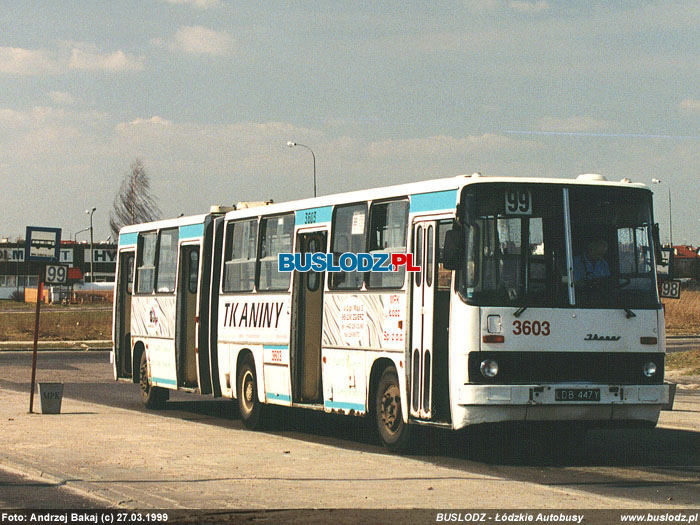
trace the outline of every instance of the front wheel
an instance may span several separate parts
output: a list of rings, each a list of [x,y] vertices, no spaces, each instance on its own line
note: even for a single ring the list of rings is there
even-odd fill
[[[148,366],[146,352],[144,351],[141,356],[139,371],[139,383],[141,398],[146,408],[153,409],[160,409],[164,407],[165,403],[169,396],[168,390],[160,387],[152,386],[148,372]]]
[[[402,453],[407,451],[410,443],[410,427],[403,419],[398,378],[395,368],[390,367],[385,369],[377,385],[374,410],[375,422],[379,435],[385,447],[390,451],[396,453]]]
[[[238,402],[239,413],[244,424],[249,430],[260,430],[263,426],[263,420],[262,413],[264,408],[258,399],[257,384],[254,362],[251,356],[247,355],[243,360],[237,374]]]

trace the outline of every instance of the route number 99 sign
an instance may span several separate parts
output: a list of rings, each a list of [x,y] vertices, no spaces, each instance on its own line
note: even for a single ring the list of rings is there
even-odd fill
[[[56,265],[48,265],[46,268],[46,275],[45,282],[48,284],[64,284],[67,280],[67,276],[68,270],[66,266]]]
[[[532,215],[531,195],[529,191],[525,190],[518,190],[510,189],[505,191],[505,207],[506,215]]]
[[[680,299],[680,281],[674,280],[668,280],[660,282],[660,296],[663,298],[671,298]]]

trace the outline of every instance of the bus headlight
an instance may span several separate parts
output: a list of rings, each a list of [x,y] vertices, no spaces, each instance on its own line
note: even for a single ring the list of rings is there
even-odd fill
[[[656,374],[657,370],[657,366],[652,362],[648,362],[643,366],[643,371],[645,376],[650,378],[654,376]]]
[[[495,360],[488,359],[481,362],[480,371],[484,377],[491,378],[495,377],[498,373],[499,368],[498,364]]]

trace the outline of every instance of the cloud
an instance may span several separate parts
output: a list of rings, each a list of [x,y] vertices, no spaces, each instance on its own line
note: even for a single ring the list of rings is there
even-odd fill
[[[139,58],[120,50],[109,53],[102,53],[92,44],[73,42],[64,42],[60,48],[56,50],[37,49],[33,50],[13,47],[0,47],[0,73],[20,75],[62,74],[74,70],[119,72],[136,71],[144,69],[143,58]]]
[[[49,92],[49,96],[54,103],[64,105],[72,105],[75,101],[72,95],[66,92],[56,91]]]
[[[189,5],[193,7],[205,10],[212,7],[217,7],[221,5],[221,0],[165,0],[168,4],[183,5]]]
[[[114,72],[137,71],[144,69],[144,59],[124,52],[120,50],[110,53],[100,53],[96,47],[90,44],[76,43],[71,46],[70,58],[68,62],[68,67],[73,70],[101,71]]]
[[[0,73],[15,75],[32,75],[48,73],[56,73],[61,70],[61,66],[57,60],[47,51],[42,49],[34,50],[12,47],[0,47]]]
[[[182,52],[195,55],[201,55],[222,56],[227,54],[232,50],[234,43],[233,37],[227,33],[222,31],[217,31],[201,26],[184,26],[179,29],[172,39],[165,41],[161,39],[154,39],[150,42],[157,47],[164,47],[173,51]]]
[[[148,119],[138,118],[130,122],[126,123],[122,123],[118,124],[116,129],[120,131],[126,130],[131,127],[140,126],[167,126],[172,125],[172,122],[166,119],[164,119],[158,116],[154,116]]]
[[[5,129],[22,125],[26,120],[26,114],[12,109],[6,108],[0,108],[0,125]]]
[[[696,99],[684,99],[679,105],[680,110],[686,113],[696,114],[700,113],[700,100]]]

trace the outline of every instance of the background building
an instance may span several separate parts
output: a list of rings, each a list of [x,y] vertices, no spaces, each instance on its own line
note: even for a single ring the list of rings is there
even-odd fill
[[[94,243],[93,248],[93,268],[91,274],[90,261],[90,244],[70,241],[62,241],[60,251],[60,264],[68,267],[68,286],[62,292],[71,291],[74,287],[91,289],[90,282],[98,283],[94,288],[99,289],[111,288],[105,283],[113,283],[115,273],[117,245],[110,243]],[[36,288],[38,283],[38,277],[42,264],[25,262],[25,245],[23,241],[15,242],[2,241],[0,245],[0,299],[7,299],[12,298],[13,294],[24,294],[24,288]]]

